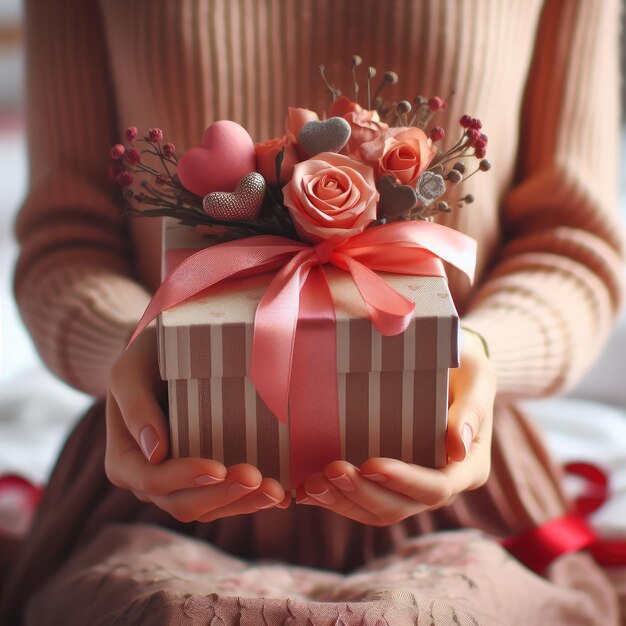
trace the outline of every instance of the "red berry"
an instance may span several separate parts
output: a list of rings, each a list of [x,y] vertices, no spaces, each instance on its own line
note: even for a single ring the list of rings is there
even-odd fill
[[[125,150],[124,146],[120,144],[116,144],[111,148],[110,155],[113,160],[119,160],[124,156]]]
[[[138,130],[136,127],[132,126],[126,129],[125,134],[127,141],[132,142],[135,140],[138,135]]]
[[[471,118],[471,123],[470,128],[477,130],[479,130],[482,128],[482,124],[480,120],[476,118]]]
[[[150,130],[149,128],[149,133],[148,140],[154,143],[161,141],[163,138],[163,132],[161,129],[157,128],[152,128]]]
[[[437,96],[436,97],[430,98],[428,102],[429,109],[433,112],[437,111],[443,108],[445,108],[445,103],[442,98],[441,98]]]
[[[135,165],[141,161],[141,155],[138,150],[134,149],[136,148],[132,148],[128,150],[127,149],[126,154],[125,153],[126,158],[131,165]]]
[[[478,137],[473,143],[474,147],[481,150],[486,150],[487,146],[487,142],[482,139],[482,137]]]
[[[175,148],[174,144],[170,143],[167,143],[163,146],[163,150],[166,155],[174,155],[175,153]]]
[[[462,127],[466,128],[470,128],[472,124],[472,120],[471,116],[467,115],[463,115],[460,119],[460,123]]]
[[[476,141],[480,138],[480,135],[478,131],[474,129],[471,128],[466,131],[466,135],[468,139],[468,143],[473,146],[474,146]]]
[[[432,128],[429,134],[430,138],[433,142],[435,142],[439,141],[445,137],[445,130],[441,127],[436,127]]]
[[[480,148],[476,148],[474,152],[474,154],[477,158],[482,159],[486,156],[486,150],[485,146]]]
[[[122,187],[126,187],[133,183],[133,179],[132,175],[128,172],[122,172],[117,176],[116,180],[118,184]]]

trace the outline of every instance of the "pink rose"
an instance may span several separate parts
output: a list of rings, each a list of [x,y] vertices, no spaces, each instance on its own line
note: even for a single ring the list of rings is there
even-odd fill
[[[382,154],[378,160],[379,168],[378,175],[392,174],[404,185],[414,185],[421,173],[425,171],[437,152],[436,148],[422,129],[412,127],[385,140]]]
[[[284,183],[288,181],[292,175],[294,165],[298,162],[298,159],[295,148],[287,135],[282,137],[269,140],[265,142],[255,144],[256,162],[257,172],[263,176],[267,183]],[[276,181],[276,157],[283,148],[285,149],[280,171],[280,181]]]
[[[341,241],[362,232],[376,217],[376,211],[379,195],[376,189],[373,169],[369,166],[343,155],[329,152],[324,152],[295,166],[291,180],[283,189],[285,204],[288,208],[298,234],[303,240],[316,243],[332,238]]]

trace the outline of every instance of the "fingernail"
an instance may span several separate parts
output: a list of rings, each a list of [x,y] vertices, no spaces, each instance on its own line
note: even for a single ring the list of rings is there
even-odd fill
[[[297,498],[296,500],[296,504],[309,504],[313,502],[314,501],[310,498],[305,496],[306,497]]]
[[[466,455],[469,451],[473,441],[473,434],[472,427],[467,423],[463,425],[461,437],[465,450]]]
[[[362,474],[362,476],[369,480],[379,483],[387,482],[388,478],[386,476],[376,473],[372,474]]]
[[[219,478],[212,476],[208,474],[204,474],[197,477],[195,481],[198,485],[203,486],[215,484],[223,482],[225,478]]]
[[[350,492],[355,490],[354,484],[346,473],[336,477],[332,477],[328,478],[333,482],[333,484],[343,491]]]
[[[256,507],[261,508],[265,508],[270,506],[274,506],[282,500],[275,498],[264,492],[262,492],[254,496],[251,500],[251,504]]]
[[[315,499],[324,504],[328,504],[329,505],[335,503],[336,500],[330,489],[327,489],[321,493],[317,494],[307,491],[308,495]]]
[[[282,500],[280,503],[276,504],[276,508],[283,509],[288,509],[291,503],[291,500],[287,500],[286,503],[282,503]]]
[[[248,486],[238,482],[234,482],[227,490],[227,494],[231,496],[241,496],[245,494],[255,490],[258,486]]]
[[[140,434],[140,444],[142,451],[147,459],[150,460],[157,448],[159,443],[158,436],[155,430],[152,426],[148,425],[143,428]]]

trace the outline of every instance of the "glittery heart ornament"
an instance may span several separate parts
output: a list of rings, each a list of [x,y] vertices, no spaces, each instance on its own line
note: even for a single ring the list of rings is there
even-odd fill
[[[298,135],[298,142],[305,152],[310,156],[314,156],[322,152],[339,152],[347,143],[351,134],[351,129],[349,123],[344,119],[340,117],[332,117],[327,120],[323,121],[314,120],[307,123],[302,127]]]
[[[410,210],[416,206],[417,202],[417,196],[414,188],[409,185],[400,185],[392,174],[380,177],[376,184],[378,190],[380,194],[379,207],[381,215],[389,217],[400,215]]]
[[[214,191],[232,191],[243,176],[256,170],[256,158],[254,144],[248,132],[237,123],[227,120],[212,123],[205,131],[200,146],[192,148],[181,155],[177,168],[177,173],[183,186],[190,191],[202,197]]]
[[[211,192],[203,198],[203,208],[210,217],[222,221],[252,221],[256,219],[260,211],[265,193],[265,180],[258,172],[251,172],[242,178],[238,183],[233,192]]]
[[[425,171],[419,178],[416,185],[416,190],[419,200],[426,206],[444,194],[446,190],[445,182],[442,176],[436,173],[429,171]]]

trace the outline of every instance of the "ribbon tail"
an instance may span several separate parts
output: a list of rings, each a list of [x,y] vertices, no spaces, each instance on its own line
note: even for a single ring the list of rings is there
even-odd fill
[[[302,484],[312,474],[322,472],[328,463],[341,458],[341,446],[336,364],[336,322],[332,298],[324,272],[319,265],[311,270],[300,294],[300,320],[298,324],[292,366],[290,393],[290,412],[289,419],[291,484],[296,487]]]
[[[412,320],[415,307],[415,303],[399,293],[387,284],[381,277],[361,263],[345,255],[340,255],[347,269],[350,273],[366,305],[370,319],[378,331],[384,336],[397,335],[405,331]]]
[[[289,392],[294,348],[299,311],[300,292],[314,263],[314,255],[309,248],[294,256],[274,277],[258,305],[255,316],[253,342],[250,367],[250,377],[257,391],[270,411],[283,423],[288,423],[288,414]]]

